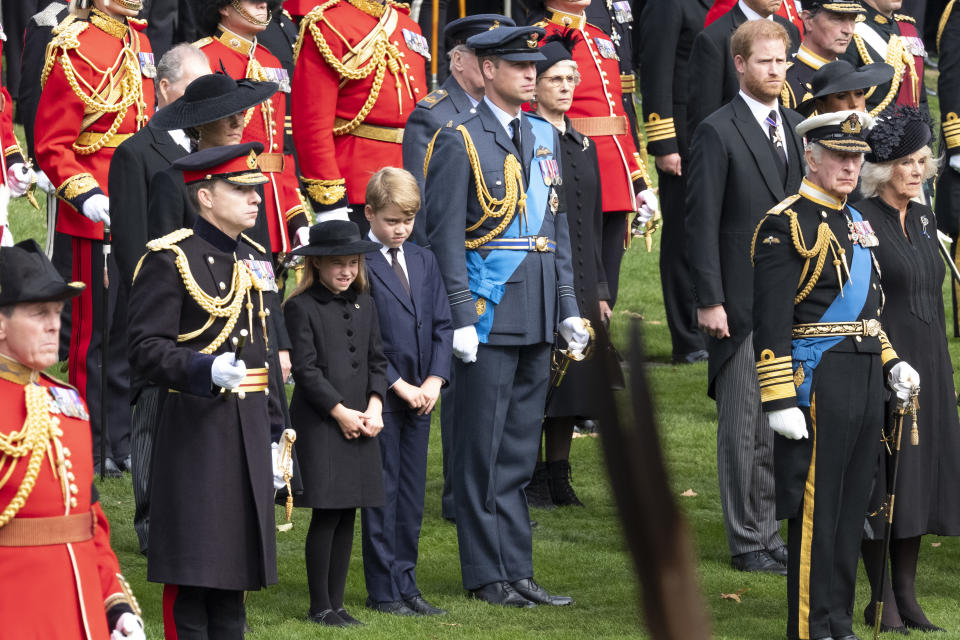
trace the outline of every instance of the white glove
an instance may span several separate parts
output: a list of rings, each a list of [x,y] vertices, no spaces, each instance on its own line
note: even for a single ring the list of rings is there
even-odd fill
[[[283,489],[286,485],[284,478],[285,471],[292,473],[292,458],[287,459],[285,466],[280,466],[281,449],[279,443],[275,442],[271,444],[271,450],[273,474],[273,483],[276,490]]]
[[[146,640],[141,620],[133,613],[126,612],[122,614],[118,620],[115,628],[111,633],[110,640]]]
[[[949,165],[954,171],[960,172],[960,155],[952,155],[949,160]]]
[[[57,191],[55,187],[44,172],[41,170],[36,172],[37,182],[38,188],[48,194],[53,194]]]
[[[103,222],[108,227],[110,226],[109,205],[109,198],[102,194],[95,194],[87,199],[82,206],[82,214],[95,223]]]
[[[475,326],[471,324],[454,330],[452,345],[454,355],[465,363],[472,363],[476,361],[479,341]]]
[[[23,163],[16,163],[8,167],[7,174],[7,184],[9,185],[12,197],[19,197],[25,194],[33,180],[34,176],[34,172]]]
[[[919,374],[907,363],[901,361],[892,368],[888,375],[888,386],[897,396],[901,402],[906,402],[910,397],[912,393],[919,392],[920,386],[920,381]]]
[[[246,374],[246,367],[243,360],[235,361],[235,354],[227,352],[216,357],[212,364],[211,371],[211,379],[214,384],[225,389],[233,389],[241,383]]]
[[[7,225],[2,225],[0,228],[0,247],[10,247],[14,245],[14,239],[12,233]]]
[[[294,249],[309,244],[309,226],[304,226],[299,228],[298,228],[295,234],[293,246]]]
[[[797,440],[808,437],[808,433],[804,416],[801,410],[796,407],[785,409],[767,412],[767,416],[770,428],[780,435],[792,440]]]
[[[659,206],[657,197],[652,190],[648,189],[637,194],[636,199],[637,214],[634,224],[638,226],[644,225],[653,218]]]
[[[315,214],[315,224],[316,224],[330,220],[340,220],[349,221],[349,211],[348,207],[341,207],[339,208],[321,212]]]
[[[582,352],[589,342],[589,335],[581,317],[567,317],[560,323],[559,330],[560,335],[566,340],[569,351],[576,353]]]

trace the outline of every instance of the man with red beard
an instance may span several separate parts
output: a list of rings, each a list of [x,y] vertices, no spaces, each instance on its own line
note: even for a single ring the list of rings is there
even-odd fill
[[[773,438],[763,414],[751,339],[753,320],[752,270],[749,247],[752,235],[763,214],[798,188],[803,175],[802,142],[793,129],[802,120],[798,114],[780,107],[777,101],[784,83],[789,38],[785,29],[770,20],[753,20],[740,25],[730,41],[740,86],[738,95],[702,122],[692,138],[688,176],[687,207],[688,246],[699,328],[707,334],[709,395],[716,400],[718,412],[717,458],[720,492],[733,568],[786,575],[786,554],[774,513]]]

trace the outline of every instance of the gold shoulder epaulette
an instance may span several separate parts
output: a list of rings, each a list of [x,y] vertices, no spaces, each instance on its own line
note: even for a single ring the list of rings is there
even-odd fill
[[[58,52],[61,48],[64,52],[80,47],[78,36],[90,25],[84,21],[77,21],[74,16],[69,16],[53,31],[55,35],[46,46],[44,66],[41,75],[41,88],[44,87],[56,61],[59,57]]]
[[[936,45],[938,53],[940,52],[940,42],[947,23],[952,13],[956,0],[950,0],[950,1],[945,8],[941,16],[938,27],[936,38]]]
[[[797,200],[801,197],[800,194],[795,194],[786,198],[771,209],[766,214],[778,215],[784,211]]]
[[[174,245],[193,235],[193,229],[182,228],[155,239],[151,240],[146,243],[146,247],[151,251],[158,251],[168,249]]]
[[[193,43],[193,47],[202,48],[209,44],[213,42],[213,38],[208,36],[200,39]]]
[[[298,37],[294,47],[293,53],[294,63],[298,60],[305,37],[309,34],[314,40],[322,54],[325,54],[324,48],[329,49],[322,34],[316,24],[319,21],[323,19],[323,15],[325,10],[338,4],[341,0],[329,0],[313,8],[303,17],[300,23]]]
[[[437,89],[429,94],[419,101],[417,102],[417,106],[421,106],[427,109],[431,109],[442,101],[448,96],[448,92],[443,89]]]
[[[240,234],[244,241],[245,241],[259,252],[266,255],[267,251],[262,245],[255,241],[245,234],[242,233]]]
[[[902,14],[894,14],[893,19],[897,22],[907,22],[911,23],[916,24],[916,19],[910,15]]]
[[[292,15],[286,9],[282,9],[281,12],[285,17],[292,21],[293,19]]]
[[[146,19],[142,19],[138,18],[128,17],[126,21],[139,30],[143,30],[148,26],[148,22]]]

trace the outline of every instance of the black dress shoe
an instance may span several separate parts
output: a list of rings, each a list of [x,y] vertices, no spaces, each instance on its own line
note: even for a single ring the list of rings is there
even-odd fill
[[[916,621],[901,613],[901,618],[907,628],[923,632],[945,632],[945,629],[928,622]]]
[[[397,601],[377,602],[368,597],[366,601],[366,606],[371,609],[380,613],[402,616],[415,616],[418,614],[412,610],[402,601]]]
[[[340,608],[336,610],[337,616],[342,620],[349,626],[364,626],[364,623],[358,620],[348,613],[345,608]]]
[[[710,354],[705,350],[698,350],[686,354],[675,356],[673,360],[674,364],[692,364],[708,360]]]
[[[343,627],[347,626],[347,623],[339,617],[333,609],[326,609],[316,613],[308,613],[307,617],[309,621],[326,626],[333,627]]]
[[[551,595],[531,578],[527,578],[511,583],[511,586],[522,596],[528,600],[535,603],[556,606],[565,606],[573,604],[573,598],[566,596],[559,596]]]
[[[775,549],[771,549],[767,551],[770,556],[776,561],[785,567],[787,566],[788,560],[788,554],[787,547],[783,545]]]
[[[131,472],[132,468],[132,455],[128,455],[120,461],[116,463],[119,469],[124,472]]]
[[[786,576],[787,572],[786,567],[778,562],[765,550],[759,550],[736,555],[731,558],[731,564],[734,569],[747,572],[763,572]]]
[[[411,598],[404,598],[403,601],[409,609],[422,616],[430,616],[445,615],[448,613],[446,610],[435,607],[425,600],[422,596],[419,594]]]
[[[490,604],[512,607],[525,608],[531,608],[537,605],[518,593],[509,583],[502,581],[490,583],[479,588],[470,590],[469,594],[471,598],[481,600]]]
[[[122,477],[122,472],[115,462],[111,458],[106,458],[106,463],[104,469],[104,473],[105,477],[116,478]],[[98,476],[100,475],[100,465],[98,462],[94,467],[94,474]]]

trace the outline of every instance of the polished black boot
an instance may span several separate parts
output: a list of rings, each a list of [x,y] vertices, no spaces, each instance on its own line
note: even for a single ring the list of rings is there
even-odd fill
[[[538,462],[535,469],[532,479],[525,489],[525,493],[529,507],[551,510],[556,506],[551,498],[551,491],[549,482],[550,476],[546,465],[542,462]]]
[[[572,477],[571,468],[568,460],[558,460],[546,464],[549,475],[549,492],[553,503],[558,506],[574,506],[583,507],[584,505],[577,496],[571,484]]]

